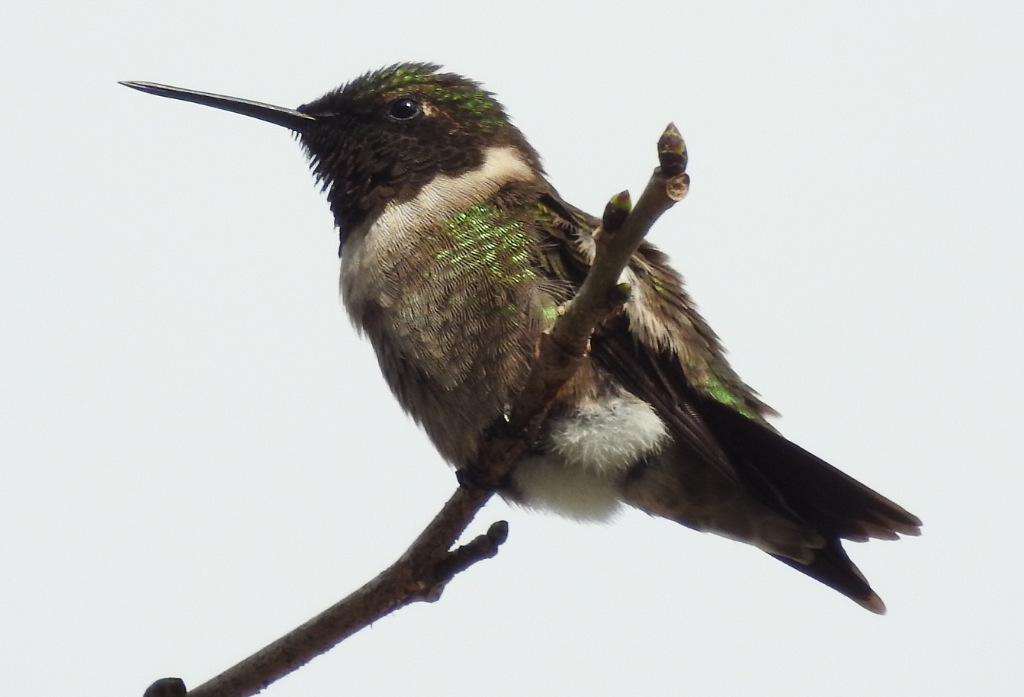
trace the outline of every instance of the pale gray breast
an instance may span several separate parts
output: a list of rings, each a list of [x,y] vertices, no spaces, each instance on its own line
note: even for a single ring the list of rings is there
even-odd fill
[[[448,460],[459,461],[474,449],[479,432],[498,416],[507,403],[510,382],[517,382],[529,363],[529,344],[522,335],[539,332],[539,324],[529,318],[537,311],[522,296],[524,289],[499,283],[487,269],[439,262],[456,251],[446,225],[460,213],[491,198],[504,185],[513,181],[528,181],[537,176],[514,149],[498,147],[487,152],[482,167],[455,177],[439,176],[409,201],[388,204],[381,213],[349,233],[342,251],[340,292],[354,325],[372,341],[386,380],[404,408],[422,425]]]

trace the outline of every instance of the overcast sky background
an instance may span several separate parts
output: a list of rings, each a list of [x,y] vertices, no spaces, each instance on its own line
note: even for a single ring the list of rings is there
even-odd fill
[[[400,60],[432,60],[486,82],[544,157],[552,180],[567,199],[595,213],[623,187],[639,193],[655,162],[654,143],[668,120],[677,123],[690,148],[691,195],[656,226],[651,238],[670,253],[742,375],[781,413],[783,433],[922,517],[922,538],[847,546],[890,608],[879,618],[750,548],[629,512],[609,526],[585,526],[491,502],[471,530],[507,518],[512,534],[498,557],[457,578],[438,604],[412,606],[374,625],[265,691],[271,697],[330,695],[1004,695],[1021,693],[1021,557],[1024,160],[1022,117],[1024,10],[1012,3],[715,4],[713,9],[677,0],[637,5],[571,2],[469,3],[22,3],[0,26],[3,126],[0,136],[0,464],[0,684],[7,695],[139,695],[154,679],[172,674],[196,686],[341,598],[395,559],[452,492],[456,479],[387,392],[369,346],[356,338],[337,299],[337,232],[298,147],[283,129],[222,112],[139,94],[116,80],[151,80],[296,106],[369,69]]]

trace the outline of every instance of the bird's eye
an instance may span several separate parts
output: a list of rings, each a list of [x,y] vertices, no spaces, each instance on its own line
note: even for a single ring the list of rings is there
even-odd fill
[[[389,110],[389,116],[394,119],[399,120],[408,120],[413,118],[421,113],[421,106],[418,101],[410,97],[400,97],[391,103]]]

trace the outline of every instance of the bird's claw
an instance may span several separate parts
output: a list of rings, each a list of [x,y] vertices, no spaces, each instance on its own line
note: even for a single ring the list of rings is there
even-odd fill
[[[496,480],[492,474],[472,465],[468,465],[456,470],[456,477],[461,487],[471,490],[496,492],[507,489],[511,486],[511,475],[504,475]]]

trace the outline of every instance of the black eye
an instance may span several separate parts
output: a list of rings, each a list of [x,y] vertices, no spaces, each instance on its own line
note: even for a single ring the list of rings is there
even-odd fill
[[[389,110],[389,116],[397,120],[408,120],[413,118],[421,113],[421,107],[418,101],[410,97],[400,97],[391,103]]]

